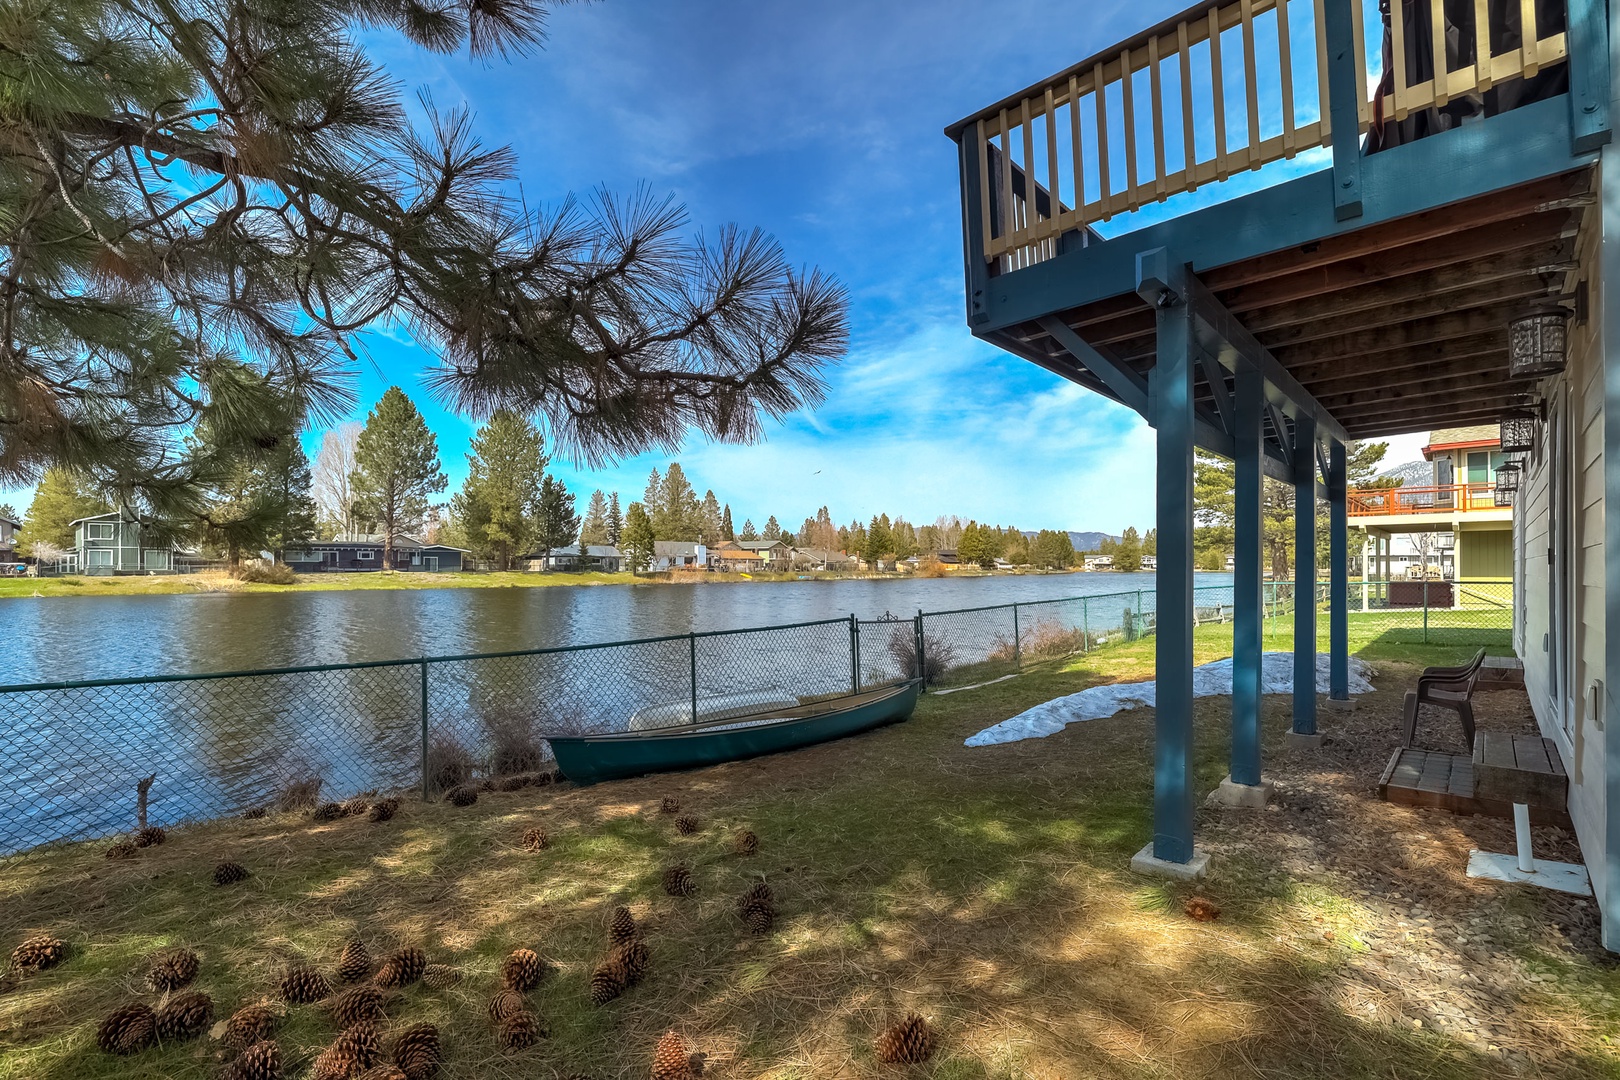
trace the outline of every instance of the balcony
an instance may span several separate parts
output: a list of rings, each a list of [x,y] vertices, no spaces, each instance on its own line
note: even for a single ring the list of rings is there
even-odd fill
[[[1435,486],[1405,486],[1390,488],[1364,488],[1350,489],[1347,496],[1347,513],[1350,518],[1391,517],[1423,515],[1453,515],[1487,511],[1510,512],[1511,504],[1498,503],[1494,483],[1473,483]]]

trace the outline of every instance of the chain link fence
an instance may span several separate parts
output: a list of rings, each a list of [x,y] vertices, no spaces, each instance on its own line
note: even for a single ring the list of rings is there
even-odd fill
[[[939,689],[990,681],[1037,663],[1128,645],[1155,633],[1155,592],[1147,590],[868,619],[851,618],[538,650],[232,673],[0,687],[0,767],[9,782],[0,794],[0,856],[43,844],[111,835],[135,826],[137,783],[151,775],[150,823],[162,826],[272,808],[311,806],[374,791],[408,792],[430,799],[452,787],[549,769],[548,735],[617,732],[755,716],[916,678]],[[1350,583],[1351,649],[1370,642],[1510,645],[1514,598],[1510,581],[1361,583]],[[1195,633],[1230,638],[1234,591],[1227,585],[1195,588]],[[1264,586],[1267,649],[1291,643],[1295,590],[1288,581]],[[1327,586],[1316,589],[1319,634],[1327,635]]]

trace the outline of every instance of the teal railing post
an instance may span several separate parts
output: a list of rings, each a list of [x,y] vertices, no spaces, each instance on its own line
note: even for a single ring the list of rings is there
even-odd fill
[[[852,694],[858,694],[860,690],[859,667],[859,625],[857,616],[852,613],[850,617],[850,638],[851,678]]]
[[[698,723],[698,680],[696,654],[696,637],[695,632],[690,632],[689,638],[690,684],[691,718],[690,722],[694,725]]]
[[[430,799],[428,765],[428,731],[429,723],[428,714],[429,702],[428,679],[428,666],[425,661],[420,664],[420,751],[422,786],[422,797],[424,802]]]
[[[1089,652],[1089,606],[1088,599],[1083,597],[1082,600],[1082,653]]]
[[[1019,619],[1019,604],[1015,601],[1012,606],[1014,663],[1016,669],[1021,669],[1021,653]]]

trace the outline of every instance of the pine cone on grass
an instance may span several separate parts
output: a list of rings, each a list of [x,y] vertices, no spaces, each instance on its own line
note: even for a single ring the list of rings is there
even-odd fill
[[[520,948],[512,952],[503,962],[501,970],[502,983],[506,988],[523,993],[527,993],[539,985],[545,973],[546,967],[545,963],[532,949]]]
[[[383,1017],[385,1000],[383,992],[375,986],[361,985],[345,991],[331,1000],[329,1006],[332,1014],[339,1027],[346,1028],[365,1021],[373,1021]]]
[[[636,938],[639,934],[639,929],[629,909],[623,906],[617,906],[613,911],[609,921],[608,936],[611,943],[616,944]]]
[[[155,1030],[158,1039],[166,1042],[195,1038],[213,1024],[214,1007],[212,999],[206,993],[191,992],[173,996],[155,1015]]]
[[[764,882],[758,882],[747,891],[739,900],[739,913],[745,925],[751,933],[758,935],[768,933],[774,924],[775,917],[774,898],[768,885]]]
[[[139,1002],[132,1002],[120,1007],[104,1019],[97,1032],[97,1044],[104,1051],[111,1054],[126,1055],[136,1053],[151,1045],[155,1037],[155,1015],[149,1006]]]
[[[874,1047],[879,1061],[889,1064],[914,1064],[923,1062],[932,1055],[934,1048],[934,1035],[926,1019],[912,1012],[902,1020],[888,1028],[878,1036]]]
[[[500,1044],[507,1049],[522,1049],[531,1046],[546,1034],[535,1014],[525,1009],[504,1018],[498,1025],[497,1034]]]
[[[176,990],[189,985],[197,976],[201,964],[196,953],[187,949],[175,949],[160,955],[153,960],[146,976],[147,986],[155,992],[161,993]]]
[[[739,831],[734,838],[734,852],[741,856],[754,856],[758,850],[758,836],[750,830],[745,829]]]
[[[453,806],[463,808],[476,804],[478,797],[478,789],[471,785],[462,785],[452,789],[446,794],[445,799]]]
[[[392,1061],[404,1073],[408,1080],[425,1080],[437,1071],[442,1061],[442,1051],[437,1028],[431,1024],[418,1024],[406,1029],[394,1041],[391,1054]]]
[[[282,1065],[279,1047],[274,1041],[265,1040],[253,1044],[242,1051],[222,1074],[222,1080],[282,1080]]]
[[[257,820],[265,818],[268,813],[268,809],[263,806],[254,806],[244,811],[241,816],[246,820]]]
[[[325,823],[337,820],[346,816],[344,805],[336,802],[328,802],[321,805],[311,812],[311,820],[316,823]]]
[[[133,837],[134,844],[140,848],[159,845],[166,841],[166,833],[164,829],[154,826],[148,826],[137,831]]]
[[[497,778],[494,783],[496,791],[506,793],[517,791],[532,785],[534,779],[532,774],[520,773]]]
[[[283,1000],[290,1004],[306,1004],[319,1001],[329,996],[332,992],[332,988],[325,976],[315,969],[306,965],[295,965],[289,969],[280,984],[280,993]]]
[[[539,826],[534,826],[525,831],[522,838],[523,847],[526,851],[537,852],[549,848],[549,838],[544,828]]]
[[[381,1059],[381,1043],[375,1026],[368,1021],[351,1026],[338,1035],[330,1045],[317,1056],[311,1075],[313,1080],[352,1080]]]
[[[688,814],[677,818],[675,824],[676,830],[680,835],[687,836],[696,834],[701,828],[700,820],[695,816]]]
[[[487,1012],[491,1021],[498,1024],[507,1018],[519,1012],[526,1011],[528,1007],[525,998],[515,990],[503,989],[495,994],[490,1000],[487,1006]]]
[[[131,858],[138,854],[138,847],[132,840],[125,838],[115,842],[105,851],[105,857],[111,860],[122,860]]]
[[[385,957],[376,975],[377,985],[387,988],[395,988],[408,985],[420,979],[426,967],[426,956],[420,948],[408,947],[399,950]]]
[[[600,1006],[608,1003],[620,996],[626,988],[623,971],[605,961],[593,971],[590,983],[590,998],[593,1004]]]
[[[604,960],[593,972],[591,979],[591,1000],[598,1005],[602,1005],[616,998],[643,978],[650,969],[650,953],[645,943],[637,937],[625,941],[615,946]]]
[[[24,973],[32,973],[47,970],[60,964],[67,958],[68,950],[65,941],[48,934],[31,936],[15,947],[10,956],[10,965],[13,970]]]
[[[279,1027],[279,1018],[276,1013],[265,1005],[256,1004],[246,1006],[233,1013],[226,1024],[224,1038],[228,1045],[243,1049],[270,1039]]]
[[[661,812],[667,814],[673,814],[678,812],[680,808],[680,803],[675,797],[664,797],[661,802]]]
[[[667,895],[679,897],[691,896],[697,892],[697,885],[691,874],[690,870],[684,865],[678,865],[667,868],[664,872],[662,879],[663,889]]]
[[[342,805],[343,816],[360,816],[369,813],[371,802],[368,796],[357,796],[345,801]]]
[[[395,816],[400,806],[400,799],[396,797],[389,797],[372,803],[367,816],[371,822],[377,823],[386,822]]]
[[[213,878],[216,886],[225,886],[246,880],[250,875],[246,868],[237,863],[228,861],[219,863],[214,867]]]
[[[421,981],[432,990],[443,990],[453,987],[460,983],[462,978],[461,972],[453,966],[444,964],[428,964],[423,970]]]
[[[363,980],[371,973],[372,966],[369,951],[363,941],[357,938],[347,942],[342,950],[337,966],[337,973],[342,980],[352,982]]]
[[[652,1080],[694,1080],[702,1075],[705,1055],[694,1051],[691,1043],[677,1032],[669,1030],[660,1038],[654,1049],[651,1071]]]
[[[1183,903],[1184,912],[1196,921],[1205,922],[1213,921],[1219,918],[1221,910],[1214,902],[1202,896],[1195,895],[1186,899]]]

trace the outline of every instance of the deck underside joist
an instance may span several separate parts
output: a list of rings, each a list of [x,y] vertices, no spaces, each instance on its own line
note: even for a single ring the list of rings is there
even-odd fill
[[[1199,278],[1307,392],[1342,424],[1350,438],[1371,438],[1492,420],[1532,399],[1534,383],[1507,375],[1507,324],[1516,313],[1563,296],[1573,273],[1578,235],[1591,202],[1592,170],[1582,169],[1397,220],[1199,272]],[[1055,314],[1091,346],[1146,377],[1156,357],[1155,315],[1133,290],[1096,303]],[[1033,320],[989,336],[996,343],[1111,398],[1116,396]],[[1199,407],[1214,408],[1215,393],[1205,378],[1219,367],[1205,364],[1196,379]]]

